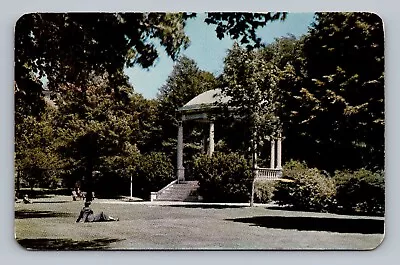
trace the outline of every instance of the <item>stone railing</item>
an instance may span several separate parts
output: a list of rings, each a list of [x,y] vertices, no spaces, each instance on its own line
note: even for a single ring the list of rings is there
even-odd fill
[[[272,168],[257,168],[256,171],[257,171],[256,175],[256,179],[259,180],[276,180],[282,178],[282,169]]]
[[[163,193],[163,192],[174,184],[177,183],[177,180],[175,180],[173,181],[166,186],[160,190],[156,192],[151,192],[150,199],[151,202],[157,199],[158,196]]]

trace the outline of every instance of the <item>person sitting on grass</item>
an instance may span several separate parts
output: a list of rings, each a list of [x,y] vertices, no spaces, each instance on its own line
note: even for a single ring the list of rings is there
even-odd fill
[[[76,191],[74,189],[72,192],[72,197],[73,201],[76,201],[78,196]]]
[[[80,214],[77,220],[76,221],[77,223],[81,221],[81,220],[84,222],[100,222],[115,221],[119,221],[119,219],[107,215],[102,212],[96,215],[95,216],[90,206],[91,202],[90,201],[86,201],[84,204],[84,206],[80,213]]]
[[[23,198],[23,202],[26,204],[32,204],[32,201],[29,200],[31,199],[29,199],[27,194],[25,194]]]

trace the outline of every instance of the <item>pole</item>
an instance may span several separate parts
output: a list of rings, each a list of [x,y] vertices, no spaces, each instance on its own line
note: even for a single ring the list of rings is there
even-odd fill
[[[132,186],[132,176],[130,176],[130,198],[134,197],[131,195],[133,195]]]
[[[251,192],[250,207],[253,207],[254,205],[254,200],[255,186],[255,182],[257,175],[257,143],[256,134],[254,131],[253,136],[254,136],[252,142],[253,149],[252,156],[252,185]]]
[[[253,207],[254,205],[254,201],[255,185],[255,178],[253,178],[252,181],[251,196],[250,207]]]

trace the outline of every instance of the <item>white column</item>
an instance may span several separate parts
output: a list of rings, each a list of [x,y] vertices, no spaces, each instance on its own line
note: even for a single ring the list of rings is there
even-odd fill
[[[205,153],[209,152],[208,151],[207,144],[207,138],[205,130],[203,130],[203,140],[201,141],[203,141],[202,145],[203,143],[203,148],[202,152]]]
[[[257,145],[256,143],[254,147],[255,149],[253,155],[253,162],[254,168],[257,168],[258,167],[257,160],[258,159],[257,152]]]
[[[211,157],[214,151],[214,125],[213,121],[210,121],[209,134],[209,144],[208,155]]]
[[[253,136],[252,144],[253,146],[253,168],[257,169],[256,168],[258,167],[257,163],[258,155],[258,144],[256,134],[254,131]]]
[[[275,140],[271,140],[271,148],[270,163],[270,168],[275,168]]]
[[[277,142],[277,169],[282,169],[281,163],[282,149],[282,145],[281,134],[279,134]]]
[[[182,180],[183,182],[184,178],[184,174],[183,159],[183,126],[182,122],[183,121],[179,122],[178,134],[177,147],[177,174],[178,182]]]

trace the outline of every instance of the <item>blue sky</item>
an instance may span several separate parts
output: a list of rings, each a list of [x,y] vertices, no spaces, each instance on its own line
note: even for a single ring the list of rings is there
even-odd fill
[[[193,59],[198,65],[200,69],[208,71],[216,75],[222,74],[223,66],[223,60],[226,55],[228,49],[232,47],[234,41],[229,38],[225,38],[220,41],[216,36],[214,26],[204,23],[205,14],[199,14],[196,18],[188,21],[185,31],[191,41],[190,46],[185,50],[181,54]],[[134,87],[135,91],[140,93],[148,99],[156,97],[158,90],[166,81],[173,68],[174,63],[166,54],[162,48],[158,48],[159,56],[154,66],[147,69],[143,69],[137,66],[126,70],[129,80]],[[296,36],[300,36],[306,33],[313,19],[313,13],[290,13],[285,21],[276,21],[268,24],[257,32],[264,43],[271,43],[276,38],[292,34]]]

